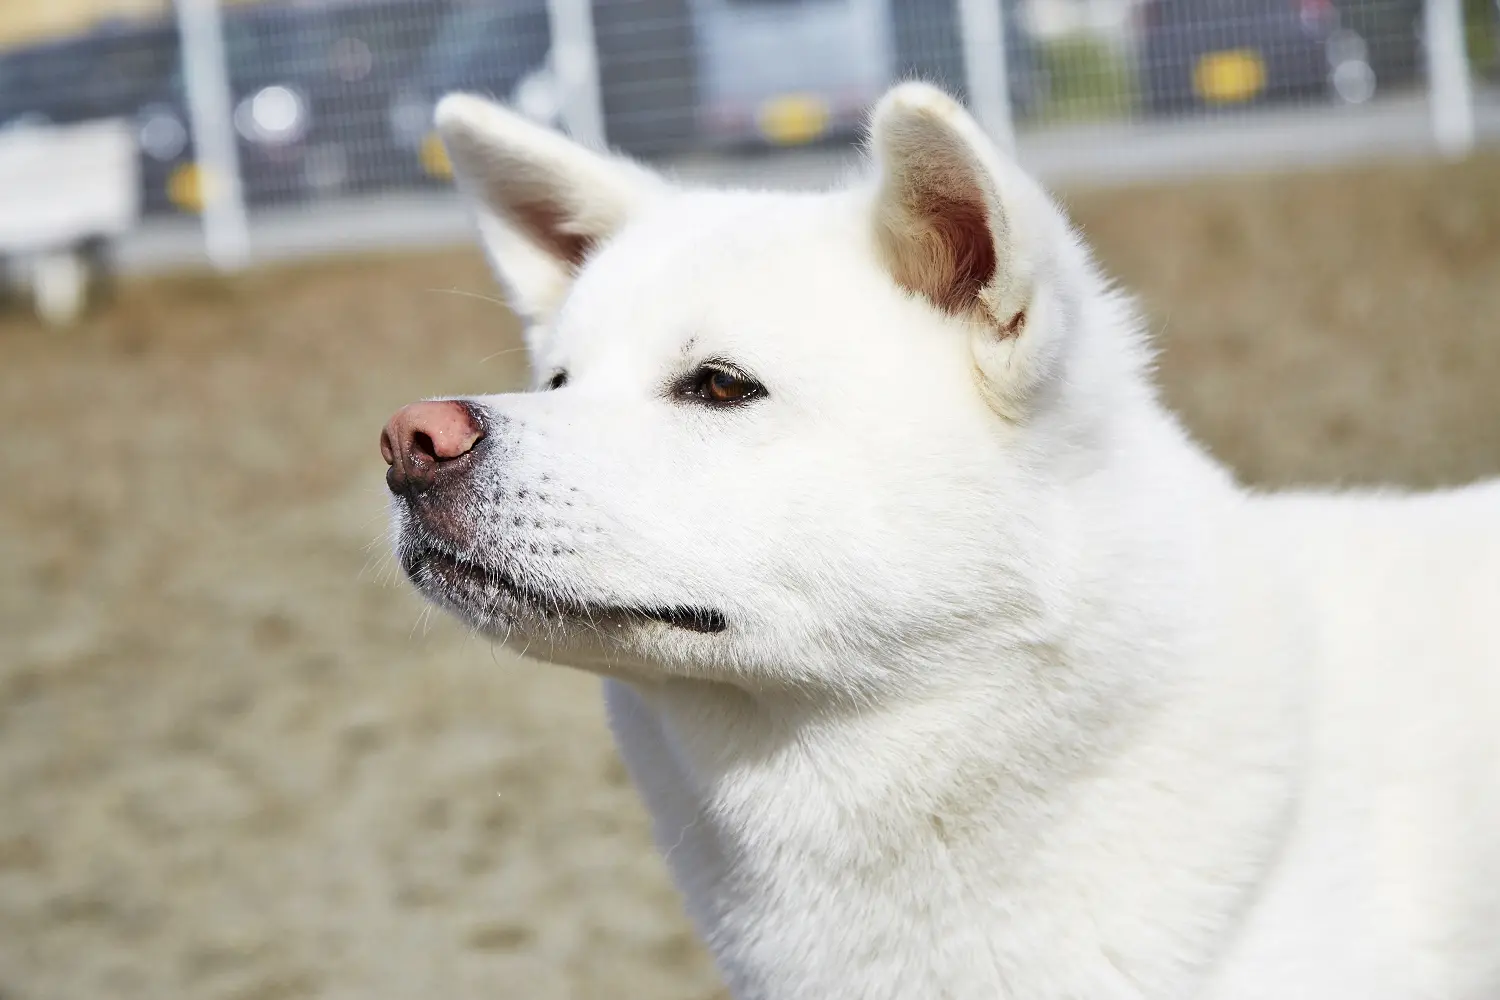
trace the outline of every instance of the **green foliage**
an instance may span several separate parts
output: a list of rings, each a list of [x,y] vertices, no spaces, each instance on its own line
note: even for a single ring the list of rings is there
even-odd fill
[[[1125,117],[1131,114],[1138,102],[1138,87],[1135,70],[1128,56],[1100,39],[1078,36],[1039,43],[1038,61],[1047,81],[1047,95],[1036,117],[1042,121],[1083,121]]]
[[[1495,0],[1465,0],[1464,10],[1468,55],[1473,69],[1477,72],[1494,72],[1500,68],[1500,41],[1496,38],[1500,30],[1500,17]]]

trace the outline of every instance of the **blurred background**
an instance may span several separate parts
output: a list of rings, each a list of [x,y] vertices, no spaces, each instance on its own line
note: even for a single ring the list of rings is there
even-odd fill
[[[1197,435],[1253,486],[1317,483],[1436,486],[1500,472],[1500,7],[1494,0],[320,0],[0,0],[0,513],[0,1000],[124,998],[705,998],[721,996],[712,968],[687,928],[604,728],[595,681],[499,654],[415,600],[386,557],[379,429],[394,408],[423,396],[517,389],[526,377],[517,328],[475,251],[429,119],[435,98],[454,88],[488,93],[587,142],[614,146],[689,180],[815,188],[837,181],[854,161],[862,112],[892,80],[924,77],[963,95],[986,129],[1056,188],[1108,269],[1136,292],[1160,344],[1163,390]]]

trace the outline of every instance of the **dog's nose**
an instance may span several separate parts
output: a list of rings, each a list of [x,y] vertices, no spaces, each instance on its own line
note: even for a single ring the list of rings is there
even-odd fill
[[[386,478],[389,489],[398,495],[413,496],[431,487],[446,468],[451,469],[455,460],[467,454],[483,436],[483,430],[470,407],[459,401],[435,401],[410,404],[397,411],[382,431],[380,445],[382,455],[389,466]]]

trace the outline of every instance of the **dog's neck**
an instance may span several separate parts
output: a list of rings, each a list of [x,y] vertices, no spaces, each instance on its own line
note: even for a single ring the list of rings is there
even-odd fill
[[[1047,997],[1181,995],[1221,953],[1254,889],[1256,869],[1274,852],[1294,804],[1295,739],[1270,720],[1286,719],[1290,687],[1267,675],[1264,663],[1293,662],[1283,633],[1267,628],[1264,648],[1222,648],[1212,622],[1160,621],[1125,595],[1102,591],[1077,593],[1078,620],[1056,643],[1016,643],[1000,626],[930,664],[900,664],[903,675],[936,678],[930,685],[895,696],[850,698],[755,694],[709,682],[674,680],[611,692],[612,722],[691,914],[739,998],[974,996]],[[1274,574],[1236,574],[1235,560],[1254,557],[1254,541],[1193,538],[1175,560],[1150,549],[1161,539],[1143,539],[1141,551],[1111,550],[1137,587],[1218,587],[1226,603],[1279,602],[1270,594],[1235,594],[1236,580],[1275,579]],[[1104,570],[1097,579],[1118,584],[1120,574]],[[1160,607],[1193,606],[1167,597]],[[1152,566],[1172,578],[1152,581]]]

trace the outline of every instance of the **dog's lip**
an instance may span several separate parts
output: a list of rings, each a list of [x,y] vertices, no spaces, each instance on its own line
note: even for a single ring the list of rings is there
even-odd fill
[[[566,617],[595,623],[605,621],[654,621],[677,629],[704,634],[715,634],[727,630],[727,617],[716,609],[681,605],[641,606],[579,603],[542,592],[521,584],[501,568],[445,550],[428,542],[403,546],[401,565],[408,576],[421,585],[418,575],[422,569],[438,563],[446,572],[459,574],[500,586],[516,600],[550,617]]]
[[[624,614],[631,614],[660,622],[678,629],[706,634],[715,634],[727,630],[727,620],[724,614],[716,609],[684,606],[670,606],[672,607],[623,609]]]
[[[412,580],[420,585],[419,573],[424,569],[431,570],[435,565],[448,573],[498,585],[520,601],[538,607],[558,607],[557,601],[550,601],[541,593],[521,585],[508,573],[502,569],[455,553],[441,546],[425,541],[404,545],[400,560],[403,569]]]

